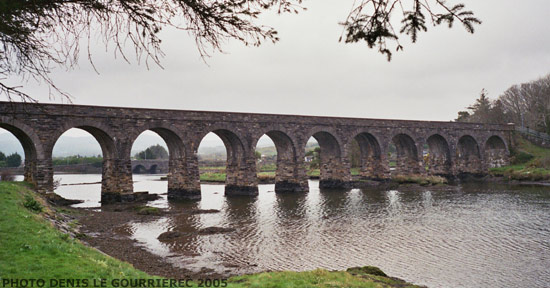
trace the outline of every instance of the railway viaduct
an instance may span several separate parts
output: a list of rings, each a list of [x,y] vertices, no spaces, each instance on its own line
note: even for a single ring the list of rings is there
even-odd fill
[[[455,176],[466,173],[473,174],[485,174],[490,167],[500,166],[508,163],[510,137],[514,127],[510,125],[503,125],[445,122],[371,119],[285,115],[148,109],[73,105],[0,102],[0,127],[13,133],[20,140],[25,152],[24,180],[34,183],[38,192],[51,193],[53,188],[52,150],[59,137],[70,128],[80,128],[90,133],[100,144],[103,155],[102,184],[102,203],[133,200],[131,149],[134,140],[145,130],[154,131],[163,138],[169,149],[168,199],[201,199],[197,150],[201,141],[206,134],[213,132],[221,138],[227,150],[227,159],[225,195],[254,195],[258,193],[254,152],[258,139],[265,134],[272,139],[277,149],[276,192],[299,192],[308,190],[305,157],[305,147],[309,137],[314,137],[320,145],[320,187],[347,187],[352,181],[350,169],[349,153],[353,140],[357,140],[361,153],[361,177],[367,179],[386,179],[397,174],[414,174]],[[397,151],[395,170],[390,170],[388,153],[390,144],[394,145]],[[423,148],[427,147],[427,157],[423,157]]]

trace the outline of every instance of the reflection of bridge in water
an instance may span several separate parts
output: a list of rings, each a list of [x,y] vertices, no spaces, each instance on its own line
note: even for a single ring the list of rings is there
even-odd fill
[[[221,138],[227,150],[227,161],[225,195],[258,195],[255,152],[257,142],[264,134],[272,139],[277,149],[276,192],[299,192],[308,190],[305,158],[305,147],[310,137],[314,137],[320,145],[320,187],[348,187],[352,181],[349,154],[354,139],[359,145],[361,154],[361,179],[387,179],[392,176],[409,174],[456,176],[462,174],[486,174],[489,168],[508,163],[508,145],[514,126],[467,123],[323,117],[242,113],[165,110],[71,105],[32,104],[0,102],[0,127],[8,130],[18,138],[25,151],[25,180],[36,184],[37,190],[43,192],[51,192],[53,188],[52,150],[57,140],[63,133],[72,128],[80,128],[92,134],[99,143],[103,153],[102,180],[102,202],[129,201],[134,198],[132,176],[135,167],[131,160],[131,148],[136,138],[145,130],[152,130],[163,138],[169,149],[168,174],[168,195],[170,199],[200,199],[200,186],[197,150],[204,136],[212,131]],[[390,171],[388,153],[393,143],[396,150],[396,168]],[[425,160],[422,153],[424,147],[428,147],[428,154]]]
[[[157,159],[153,160],[131,160],[132,168],[132,173],[137,174],[164,174],[169,172],[169,163],[168,159]]]

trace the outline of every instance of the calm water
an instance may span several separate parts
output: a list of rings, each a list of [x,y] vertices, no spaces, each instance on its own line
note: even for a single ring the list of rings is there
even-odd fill
[[[310,192],[296,195],[280,195],[273,193],[274,185],[260,185],[258,198],[227,198],[223,196],[224,185],[202,185],[202,200],[194,203],[167,203],[166,196],[150,205],[181,211],[196,209],[220,209],[221,213],[196,215],[181,213],[143,223],[130,223],[126,229],[132,231],[132,237],[151,252],[167,257],[173,264],[196,270],[207,267],[218,273],[247,273],[269,270],[310,270],[320,267],[328,269],[344,269],[352,266],[375,265],[390,275],[431,287],[550,287],[550,188],[468,185],[440,188],[400,188],[396,190],[319,190],[317,181],[310,181]],[[99,206],[100,184],[60,186],[57,193],[67,198],[87,200],[79,206]],[[211,235],[188,234],[176,242],[164,243],[157,240],[158,235],[169,230],[187,232],[212,226],[237,228],[235,232]],[[134,191],[165,192],[167,183],[159,180],[159,175],[137,175]],[[100,181],[100,175],[60,175],[63,184]]]

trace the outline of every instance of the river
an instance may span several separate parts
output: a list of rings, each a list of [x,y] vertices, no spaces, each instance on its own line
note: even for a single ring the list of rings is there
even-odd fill
[[[127,228],[137,243],[151,252],[167,258],[171,263],[198,271],[206,267],[221,274],[250,273],[268,270],[308,270],[319,268],[339,270],[354,266],[375,265],[390,275],[418,284],[434,287],[550,287],[550,187],[512,186],[489,184],[468,184],[440,187],[401,187],[395,190],[360,189],[340,190],[319,189],[317,181],[309,181],[310,189],[308,193],[279,195],[273,192],[275,185],[259,185],[259,197],[225,198],[223,185],[202,184],[202,201],[190,203],[174,203],[166,201],[166,195],[148,205],[179,211],[194,209],[219,209],[220,213],[204,214],[173,214],[146,222],[129,223]],[[66,198],[86,200],[79,207],[99,207],[100,184],[60,186],[56,192]],[[166,231],[192,231],[211,226],[235,228],[234,232],[210,235],[187,234],[175,242],[164,243],[157,240],[158,235]],[[134,190],[162,194],[167,190],[167,182],[158,180],[160,175],[134,175]],[[55,175],[65,184],[101,181],[101,175]]]

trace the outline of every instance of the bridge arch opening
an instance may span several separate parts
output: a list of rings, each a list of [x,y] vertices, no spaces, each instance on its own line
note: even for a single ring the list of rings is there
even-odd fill
[[[420,170],[417,147],[415,141],[408,135],[403,133],[399,133],[393,137],[388,150],[390,154],[390,161],[394,161],[394,164],[390,162],[390,167],[394,165],[394,169],[391,172],[392,175],[405,175],[416,174],[420,172]],[[392,143],[394,146],[390,147]]]
[[[424,157],[427,168],[429,174],[434,175],[447,176],[451,175],[451,157],[449,145],[446,139],[442,136],[438,134],[435,134],[428,137],[427,141],[428,149],[427,153]]]
[[[478,143],[472,136],[468,135],[464,135],[459,139],[457,148],[457,169],[460,174],[474,174],[474,175],[482,173],[482,167],[480,151]]]
[[[161,127],[156,127],[152,127],[143,131],[133,140],[131,150],[132,178],[135,191],[147,191],[154,193],[161,193],[175,189],[181,189],[184,185],[186,178],[185,171],[186,171],[185,148],[182,140],[175,132],[167,128]],[[150,186],[140,186],[145,181],[139,181],[140,179],[153,177],[167,180],[167,182],[161,182],[163,185],[157,185],[153,188]],[[158,191],[149,191],[152,189],[161,189]],[[161,174],[153,176],[151,174]]]
[[[256,195],[258,191],[257,186],[254,152],[246,149],[242,139],[235,133],[226,129],[216,129],[204,136],[199,147],[199,164],[203,172],[201,176],[201,181],[218,182],[225,182],[225,195]],[[200,152],[202,149],[212,151],[208,154]],[[224,146],[225,151],[219,149]],[[222,146],[219,145],[221,139]]]
[[[101,193],[111,186],[111,181],[110,172],[114,169],[112,161],[115,157],[116,151],[114,141],[107,133],[97,127],[87,126],[79,126],[65,130],[55,141],[52,148],[52,160],[54,176],[54,192],[65,198],[85,201],[84,205],[88,204],[85,202],[98,203],[101,201]],[[85,185],[87,193],[80,193],[75,196],[73,187],[60,184],[86,183],[90,185]],[[101,181],[101,185],[95,184]]]
[[[226,179],[227,158],[228,150],[224,142],[216,133],[210,132],[202,138],[197,150],[198,152],[198,163],[200,174],[200,182],[216,182],[225,183]]]
[[[133,167],[132,171],[133,175],[138,174],[147,174],[148,170],[142,165],[138,164],[139,165],[132,165]],[[135,179],[134,180],[135,182]]]
[[[382,179],[385,170],[382,165],[381,148],[376,137],[369,133],[365,132],[356,135],[352,140],[350,144],[349,155],[352,176],[362,179]]]
[[[0,169],[4,173],[0,173],[0,181],[15,180],[19,179],[14,175],[23,174],[23,180],[30,183],[34,183],[34,177],[36,170],[35,164],[37,156],[37,152],[34,144],[30,137],[22,130],[14,126],[8,124],[0,123],[0,144]]]
[[[300,181],[299,172],[297,165],[296,151],[294,141],[283,131],[273,130],[266,133],[257,140],[256,148],[258,179],[259,183],[271,183],[275,182],[275,192],[295,192],[308,190],[306,181]]]
[[[488,167],[489,168],[493,168],[500,167],[504,166],[508,164],[508,154],[506,146],[504,141],[498,136],[494,135],[489,137],[485,144],[485,157]]]
[[[325,131],[321,131],[313,134],[309,139],[306,145],[306,162],[309,162],[310,169],[309,174],[313,176],[319,175],[319,188],[339,188],[344,186],[345,175],[349,175],[349,168],[344,168],[342,161],[342,154],[340,144],[334,135]],[[308,146],[314,149],[307,149]]]

